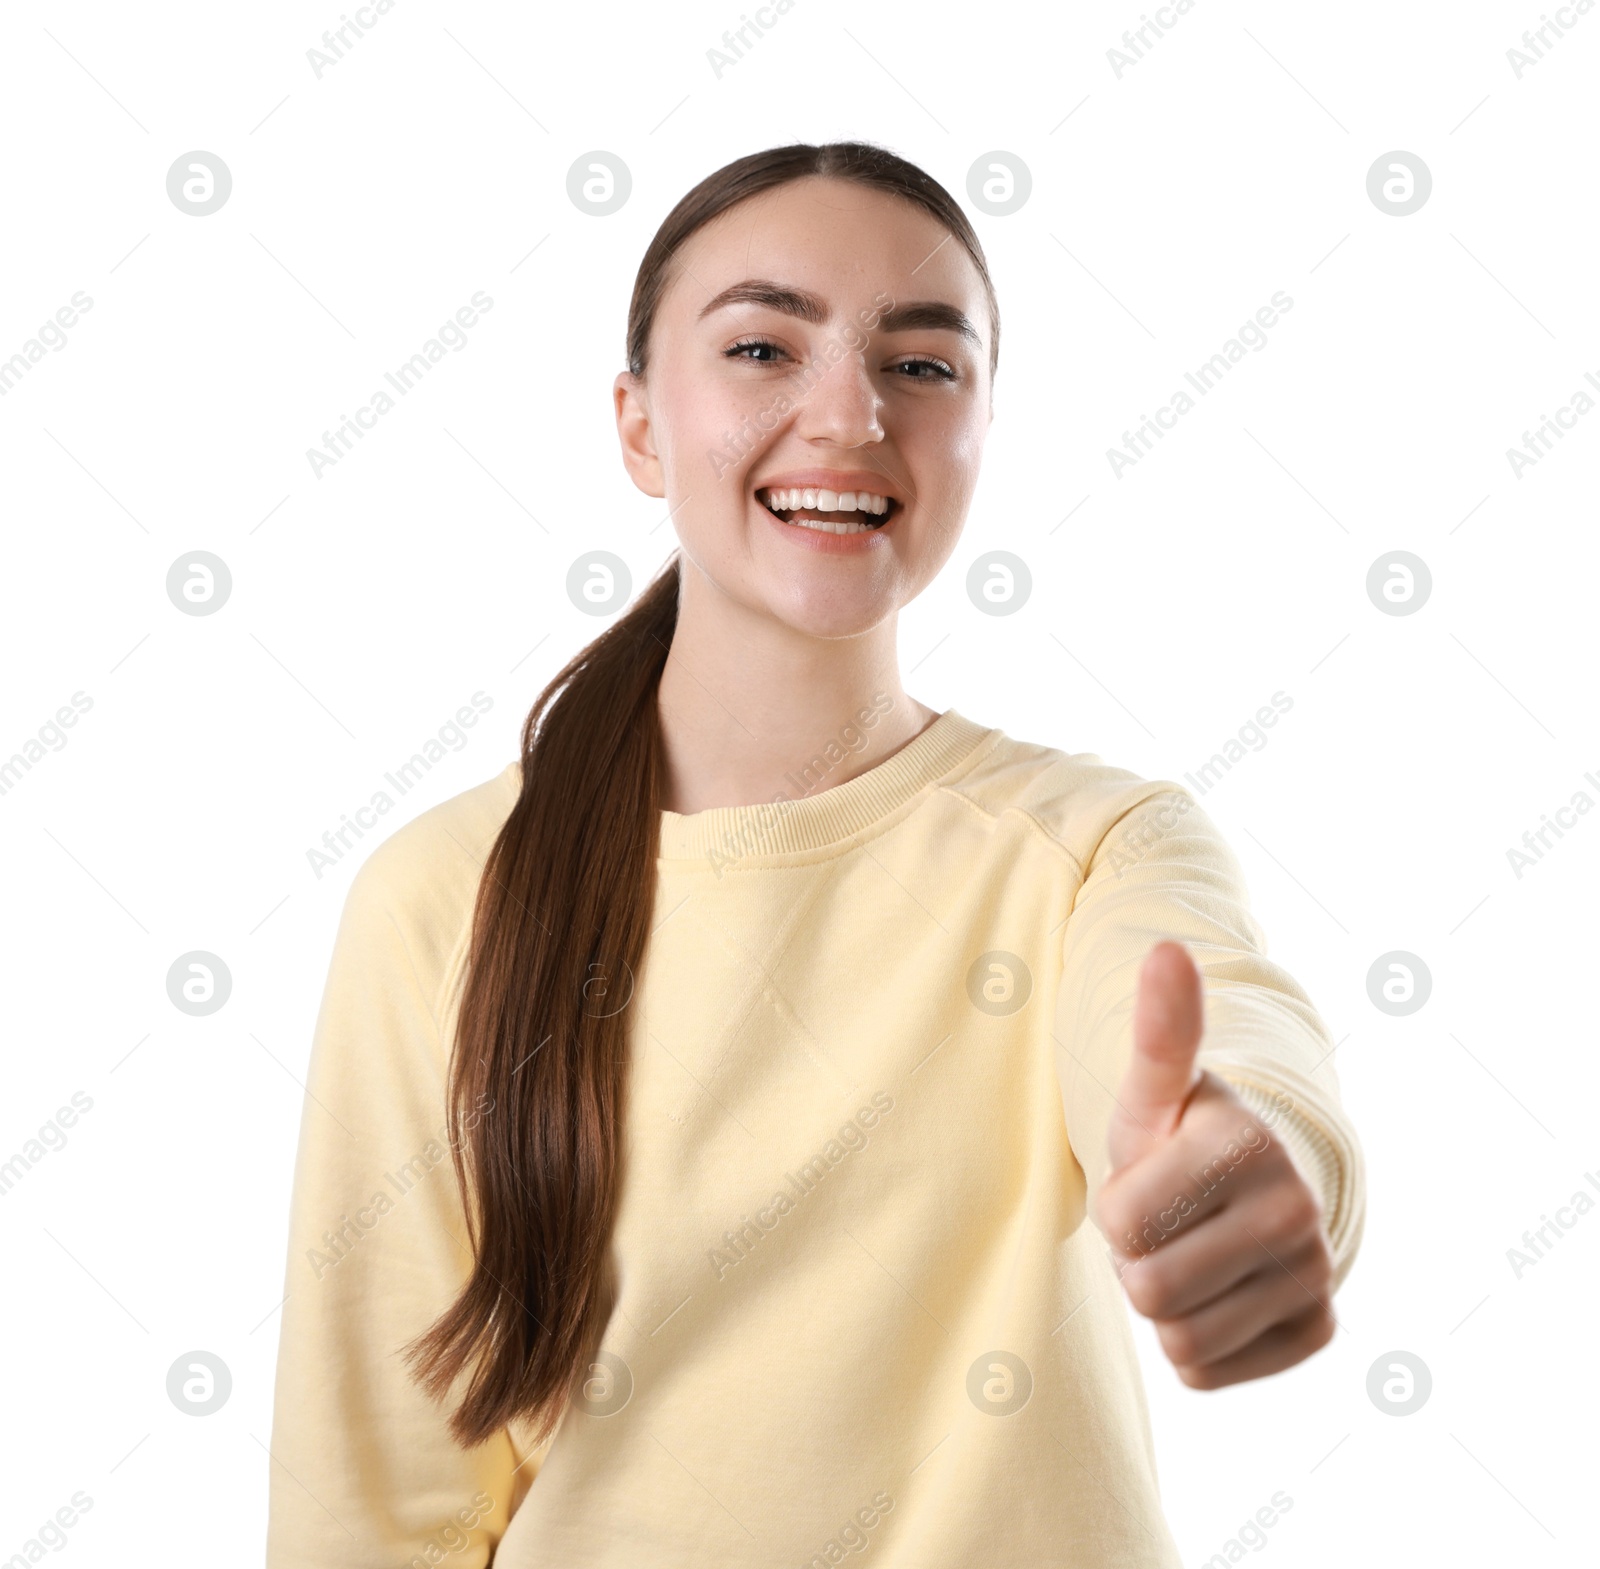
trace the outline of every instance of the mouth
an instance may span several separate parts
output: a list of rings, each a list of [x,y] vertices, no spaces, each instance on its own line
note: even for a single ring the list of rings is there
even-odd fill
[[[863,492],[837,492],[818,488],[769,487],[756,490],[756,499],[784,524],[828,534],[849,535],[877,532],[893,521],[901,509],[901,503],[895,498]]]

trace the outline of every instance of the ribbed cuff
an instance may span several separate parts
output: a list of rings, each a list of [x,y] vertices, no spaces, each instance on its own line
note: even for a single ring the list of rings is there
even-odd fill
[[[1223,1069],[1215,1069],[1241,1101],[1266,1123],[1272,1136],[1281,1139],[1297,1169],[1322,1200],[1324,1225],[1332,1245],[1334,1268],[1333,1290],[1337,1290],[1352,1267],[1361,1235],[1361,1216],[1356,1216],[1353,1225],[1348,1210],[1353,1174],[1343,1170],[1335,1145],[1317,1123],[1296,1108],[1282,1108],[1277,1100],[1278,1091],[1265,1089],[1254,1083],[1236,1081]]]

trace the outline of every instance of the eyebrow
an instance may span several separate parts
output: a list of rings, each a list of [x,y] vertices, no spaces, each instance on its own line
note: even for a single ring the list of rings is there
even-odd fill
[[[760,279],[745,279],[721,291],[700,310],[697,319],[703,319],[717,310],[738,304],[749,304],[775,310],[818,325],[827,322],[831,313],[825,301],[810,292]],[[881,315],[876,330],[891,333],[921,329],[953,331],[969,341],[975,348],[982,349],[982,339],[976,328],[963,312],[945,301],[911,301]]]

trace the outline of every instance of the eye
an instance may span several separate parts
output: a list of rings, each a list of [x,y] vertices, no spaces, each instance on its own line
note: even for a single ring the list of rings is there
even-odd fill
[[[956,379],[955,372],[944,362],[932,357],[916,357],[901,362],[902,366],[926,366],[938,374],[932,378],[920,375],[909,378],[917,380],[937,379],[950,380]]]
[[[725,358],[745,358],[750,363],[776,363],[776,356],[791,357],[780,346],[765,338],[755,337],[738,341],[723,351]],[[956,373],[946,362],[931,356],[917,356],[898,362],[898,368],[923,367],[934,374],[910,374],[907,379],[953,381],[957,379]],[[750,350],[768,350],[772,357],[759,357],[749,354]]]
[[[776,354],[785,354],[784,350],[770,340],[762,338],[751,338],[734,344],[724,351],[724,357],[729,358],[745,357],[745,351],[751,349],[764,349],[771,350]],[[772,363],[771,360],[750,359],[750,363]]]

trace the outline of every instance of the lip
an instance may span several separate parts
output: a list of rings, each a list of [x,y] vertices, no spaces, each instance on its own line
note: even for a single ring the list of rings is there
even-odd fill
[[[807,468],[787,471],[764,477],[751,488],[751,500],[773,527],[781,531],[795,545],[822,554],[850,555],[863,553],[884,546],[886,536],[906,510],[907,502],[897,486],[885,482],[884,477],[877,471]],[[840,535],[794,526],[779,519],[758,498],[756,492],[781,488],[829,489],[838,492],[864,491],[889,498],[892,504],[885,523],[861,533]]]
[[[892,509],[886,522],[875,528],[852,534],[835,534],[802,527],[783,521],[752,495],[750,504],[758,510],[774,530],[780,531],[790,544],[821,554],[848,555],[862,554],[887,547],[886,537],[898,521],[901,509],[898,505]]]

